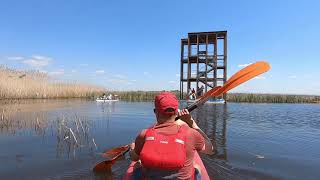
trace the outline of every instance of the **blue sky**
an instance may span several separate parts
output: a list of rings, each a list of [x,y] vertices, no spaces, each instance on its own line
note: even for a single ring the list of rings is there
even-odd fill
[[[319,58],[320,26],[319,1],[298,1],[280,0],[256,1],[252,0],[232,1],[204,1],[196,0],[192,1],[172,0],[118,1],[94,0],[90,1],[72,0],[30,0],[26,1],[9,0],[0,2],[0,63],[12,68],[25,69],[39,69],[58,79],[73,80],[100,85],[110,89],[123,90],[164,90],[179,89],[180,57],[180,39],[187,36],[187,32],[228,30],[228,73],[229,77],[240,69],[240,65],[251,63],[258,60],[267,60],[273,68],[269,72],[237,88],[233,92],[285,93],[296,94],[320,94],[320,63]]]

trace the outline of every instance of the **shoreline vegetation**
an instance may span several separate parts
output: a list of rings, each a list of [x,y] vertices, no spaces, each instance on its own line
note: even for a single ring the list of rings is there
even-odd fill
[[[77,83],[57,82],[50,78],[47,73],[45,73],[38,71],[24,71],[11,69],[4,66],[0,66],[0,99],[40,99],[63,98],[91,98],[98,95],[105,91],[105,89],[99,87]]]
[[[0,66],[0,100],[38,99],[47,99],[80,98],[89,98],[93,99],[104,94],[117,94],[121,100],[130,101],[152,101],[156,94],[162,91],[106,91],[106,89],[95,86],[77,83],[56,82],[47,75],[49,74],[38,71],[24,71],[16,70]],[[297,95],[275,94],[261,94],[239,93],[228,93],[227,98],[228,102],[264,103],[316,103],[320,104],[320,96],[310,95]],[[171,91],[179,98],[179,90]]]
[[[241,93],[228,93],[227,96],[227,102],[248,103],[320,103],[320,96],[310,95],[297,95],[275,94],[261,94]],[[161,91],[134,91],[118,92],[114,91],[116,92],[110,92],[110,93],[119,95],[120,98],[121,96],[121,100],[134,101],[150,101],[154,100],[155,95]],[[179,91],[175,90],[177,91],[170,91],[173,92],[178,98],[179,96]]]

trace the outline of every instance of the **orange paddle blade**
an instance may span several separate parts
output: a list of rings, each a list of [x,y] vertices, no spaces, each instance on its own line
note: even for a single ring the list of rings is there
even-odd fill
[[[114,156],[109,160],[107,160],[100,162],[94,166],[93,171],[96,172],[101,172],[106,171],[111,168],[114,163],[122,156],[131,149],[129,145],[125,145],[120,147],[114,148],[106,152],[105,151],[107,158],[110,154],[110,156]]]
[[[213,88],[206,93],[202,96],[198,99],[200,100],[201,99],[207,98],[205,97],[210,97],[211,95],[212,94],[216,91],[221,88],[221,86],[217,86]]]
[[[111,160],[105,160],[107,161],[103,161],[95,165],[93,169],[94,172],[102,172],[107,170],[111,168],[115,161]]]
[[[270,69],[270,65],[266,62],[262,61],[260,61],[246,67],[235,74],[224,84],[224,86],[219,89],[212,94],[214,96],[218,96],[245,82],[246,82],[251,79],[258,76],[259,75],[266,72]]]
[[[255,63],[253,63],[247,66],[240,70],[228,79],[228,81],[232,81],[240,76],[258,68],[265,67],[269,67],[270,69],[270,65],[267,62],[263,61],[259,61]]]
[[[102,157],[109,158],[111,158],[117,156],[119,154],[121,154],[126,151],[129,147],[129,145],[123,145],[125,146],[121,146],[119,147],[113,148],[107,151],[102,154]]]
[[[268,71],[270,69],[270,65],[266,62],[262,61],[259,61],[244,68],[239,71],[235,74],[221,87],[216,87],[212,89],[209,91],[197,101],[191,105],[186,108],[190,111],[188,112],[190,112],[196,108],[201,104],[205,102],[209,99],[210,96],[219,96],[224,93],[225,93],[235,87],[263,73]],[[179,117],[175,118],[179,120]]]
[[[201,96],[197,102],[195,103],[199,104],[203,103],[209,99],[212,95],[213,94],[221,88],[221,86],[216,86],[218,87],[215,87],[210,90],[202,96]]]

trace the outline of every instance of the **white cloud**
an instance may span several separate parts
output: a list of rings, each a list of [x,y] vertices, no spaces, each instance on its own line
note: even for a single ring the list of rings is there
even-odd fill
[[[45,70],[39,70],[40,73],[44,73],[47,74],[49,72]]]
[[[176,77],[180,77],[180,74],[176,74]]]
[[[267,78],[263,76],[256,76],[258,77],[255,77],[252,79],[263,80]]]
[[[127,81],[123,79],[120,79],[110,78],[106,80],[107,82],[117,84],[121,84],[119,83],[123,84],[121,83],[127,83]]]
[[[49,72],[48,74],[52,76],[57,76],[62,75],[66,72],[65,71],[64,69],[58,69],[60,70]]]
[[[169,81],[167,82],[171,84],[178,83],[176,81]]]
[[[113,76],[116,78],[121,79],[125,79],[128,78],[124,75],[118,74]]]
[[[146,71],[142,73],[145,74],[143,75],[149,78],[151,78],[152,77],[150,73]]]
[[[39,55],[33,55],[32,58],[41,60],[48,59],[46,60],[51,60],[51,58],[49,57],[47,57]]]
[[[11,57],[7,57],[8,60],[22,60],[25,58],[21,56],[13,56]]]
[[[74,69],[73,70],[72,68],[71,73],[76,73],[78,71]]]
[[[82,64],[80,64],[80,66],[87,67],[89,65],[85,63]]]
[[[298,77],[295,75],[290,75],[289,78],[292,79],[296,79]]]
[[[103,70],[96,70],[95,74],[96,73],[98,75],[102,75],[106,72]]]
[[[249,63],[247,64],[242,64],[238,65],[239,68],[243,68],[252,64],[253,63]]]
[[[32,67],[39,68],[44,67],[48,65],[49,65],[49,64],[52,59],[48,57],[36,55],[35,55],[30,58],[23,61],[23,63],[28,65]]]

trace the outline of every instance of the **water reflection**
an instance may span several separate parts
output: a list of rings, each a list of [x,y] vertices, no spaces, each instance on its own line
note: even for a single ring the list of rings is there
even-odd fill
[[[92,101],[72,100],[51,100],[49,101],[28,101],[0,104],[0,179],[24,179],[23,174],[30,174],[30,179],[93,179],[101,176],[95,176],[91,171],[93,165],[97,162],[102,160],[99,153],[107,149],[131,142],[140,130],[154,123],[153,102],[138,102],[97,103]],[[230,103],[226,104],[207,104],[197,109],[192,113],[198,124],[211,139],[217,150],[216,155],[201,155],[203,161],[210,176],[216,179],[268,179],[278,177],[286,179],[309,177],[304,179],[312,179],[312,177],[319,177],[318,169],[320,160],[316,146],[320,148],[320,130],[319,126],[320,106],[316,105],[276,104],[251,104]],[[123,160],[114,164],[111,171],[102,178],[120,179],[130,162]],[[264,158],[256,158],[262,154]],[[20,173],[16,173],[18,167]]]
[[[35,100],[37,101],[31,101],[28,105],[28,101],[8,102],[2,102],[0,109],[0,135],[19,136],[20,138],[33,136],[40,137],[44,142],[52,139],[56,139],[56,158],[60,158],[65,156],[68,158],[76,158],[76,151],[87,150],[96,150],[97,146],[94,138],[91,132],[92,126],[92,121],[90,121],[84,116],[81,117],[71,110],[72,111],[65,110],[59,113],[54,111],[59,107],[66,107],[67,103],[66,101],[59,102],[55,101],[48,103],[45,100],[41,101]],[[21,162],[20,160],[23,155],[16,155],[17,162]]]
[[[227,164],[228,160],[227,145],[227,123],[229,119],[230,115],[228,108],[228,104],[206,104],[196,110],[193,114],[199,126],[208,136],[211,140],[216,149],[216,153],[213,155],[201,155],[202,159],[206,166],[208,173],[210,177],[214,177],[218,179],[245,179],[238,173],[229,165]]]
[[[226,135],[228,115],[228,108],[227,104],[205,104],[205,105],[197,109],[194,115],[198,125],[208,136],[212,141],[212,142],[216,148],[216,158],[224,160],[227,160]]]
[[[118,102],[97,102],[97,106],[100,108],[102,113],[107,113],[108,115],[114,112],[115,112],[116,108],[116,103]]]
[[[0,116],[1,114],[0,123],[0,133],[3,134],[19,135],[21,136],[25,135],[29,133],[33,133],[38,136],[45,136],[47,128],[49,124],[47,120],[47,114],[42,112],[38,113],[40,112],[29,113],[17,111],[16,109],[2,108],[1,111]]]
[[[26,111],[29,107],[25,106],[21,108],[21,104],[7,106],[2,111],[1,122],[0,134],[9,132],[14,135],[19,134],[22,136],[29,136],[33,134],[44,139],[47,137],[52,138],[55,145],[55,158],[60,159],[71,159],[76,162],[78,157],[85,152],[97,152],[98,148],[94,138],[110,137],[111,133],[110,125],[115,125],[115,120],[121,118],[125,117],[131,119],[144,117],[145,119],[146,114],[142,112],[149,108],[150,104],[142,104],[141,110],[133,109],[134,105],[122,104],[120,111],[117,103],[98,103],[86,104],[82,110],[81,106],[76,110],[73,108],[69,109],[62,105],[67,102],[54,102],[54,108],[44,108],[48,102],[40,102],[40,104],[29,105],[41,109],[40,111]],[[210,138],[217,149],[217,153],[213,156],[203,156],[205,163],[209,163],[209,167],[218,167],[211,171],[217,178],[216,172],[223,177],[227,176],[221,175],[225,171],[225,165],[216,160],[227,161],[226,131],[228,116],[228,106],[224,104],[208,104],[192,112],[198,124]],[[111,177],[117,177],[123,175],[123,168],[128,165],[118,163],[113,168],[113,175],[109,174],[104,176]],[[15,159],[17,163],[21,163],[25,154],[18,154]],[[147,118],[152,121],[154,115],[151,111]],[[139,122],[137,129],[142,129],[141,125],[147,123]],[[94,131],[98,132],[102,130],[102,134],[98,135],[93,133]],[[55,110],[56,107],[63,107],[63,110]],[[106,145],[100,144],[103,150]],[[129,135],[133,137],[138,132],[133,132],[134,135]],[[49,151],[50,146],[41,148],[48,148]],[[135,113],[136,117],[133,116]]]
[[[57,119],[57,128],[56,137],[57,137],[56,156],[58,158],[62,157],[66,154],[68,158],[75,158],[76,156],[76,150],[89,149],[94,150],[92,149],[97,149],[97,146],[94,139],[91,134],[90,131],[92,128],[92,123],[86,119],[85,118],[81,118],[76,115],[74,117],[70,117],[63,115],[62,117]]]

